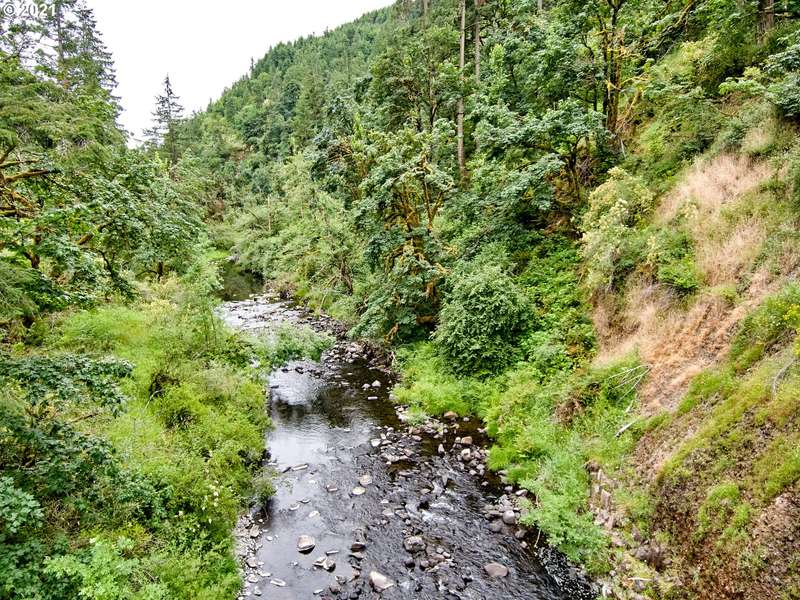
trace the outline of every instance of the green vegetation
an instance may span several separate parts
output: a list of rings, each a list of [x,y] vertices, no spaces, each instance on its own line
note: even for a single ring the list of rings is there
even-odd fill
[[[682,311],[713,297],[730,306],[740,302],[759,268],[785,276],[796,242],[796,184],[778,165],[797,158],[793,96],[796,36],[792,13],[772,15],[757,2],[533,2],[434,0],[430,2],[399,2],[321,37],[275,47],[214,104],[185,123],[187,151],[199,153],[223,175],[215,178],[227,207],[214,226],[244,264],[313,305],[352,323],[352,335],[370,337],[395,345],[405,382],[395,393],[416,420],[450,411],[481,415],[494,439],[490,466],[535,493],[526,517],[571,557],[602,571],[612,551],[588,510],[588,460],[621,475],[640,435],[658,435],[711,404],[740,396],[739,379],[755,359],[743,357],[696,377],[677,413],[638,417],[636,391],[651,368],[633,356],[595,365],[598,339],[636,328],[628,320],[637,289],[665,298],[664,311]],[[645,489],[620,491],[644,528],[656,502]],[[754,404],[760,402],[767,369],[743,390]],[[754,357],[783,343],[777,340],[743,345]],[[606,331],[595,332],[589,313],[596,306],[606,318]],[[733,404],[722,423],[736,420],[743,402]],[[791,412],[792,401],[783,397],[773,411]],[[665,472],[682,462],[681,450],[669,460]],[[725,429],[708,426],[709,439]]]
[[[37,348],[2,356],[0,378],[9,395],[3,396],[2,460],[5,484],[16,498],[4,513],[2,594],[21,598],[128,597],[132,598],[207,597],[234,594],[238,588],[238,570],[231,554],[230,529],[250,493],[251,472],[260,463],[265,426],[263,389],[245,369],[243,346],[226,332],[210,330],[192,295],[173,282],[153,290],[159,295],[146,303],[131,306],[113,305],[66,314],[49,325]]]
[[[784,282],[797,272],[800,213],[800,30],[797,4],[747,0],[404,0],[325,34],[275,46],[205,111],[184,119],[178,95],[166,78],[146,147],[130,150],[116,122],[113,66],[83,0],[56,0],[55,11],[0,20],[0,357],[4,424],[0,428],[1,594],[28,597],[233,598],[239,582],[230,553],[230,527],[244,502],[271,494],[270,477],[258,468],[264,423],[260,385],[247,374],[251,359],[271,366],[301,354],[317,356],[329,342],[311,332],[278,331],[268,340],[248,340],[223,331],[213,315],[217,260],[230,256],[280,289],[349,323],[352,334],[395,346],[404,379],[396,394],[416,420],[450,411],[480,415],[494,441],[489,466],[534,493],[524,516],[570,557],[603,572],[616,552],[588,509],[588,463],[625,480],[642,437],[663,455],[621,489],[614,495],[644,532],[684,549],[689,561],[717,560],[696,566],[697,587],[718,576],[771,501],[798,488],[798,287]],[[762,567],[761,548],[747,548],[740,589]],[[693,359],[710,365],[685,386]]]
[[[766,566],[754,557],[764,556],[763,539],[753,541],[752,532],[755,525],[766,514],[777,497],[792,491],[800,480],[800,463],[797,452],[800,378],[796,370],[800,298],[797,285],[791,282],[782,290],[766,299],[743,320],[728,355],[720,365],[696,376],[679,408],[674,427],[683,427],[687,419],[695,424],[659,472],[656,487],[652,492],[657,502],[657,511],[669,510],[672,505],[683,505],[680,511],[688,515],[695,534],[690,541],[683,537],[681,544],[688,552],[699,545],[706,549],[705,560],[717,565],[730,562],[757,576]],[[655,521],[673,536],[684,536],[685,527],[662,518]],[[695,508],[697,513],[686,512],[686,505]]]

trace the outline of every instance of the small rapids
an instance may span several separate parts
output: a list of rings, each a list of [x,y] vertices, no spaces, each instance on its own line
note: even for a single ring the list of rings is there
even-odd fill
[[[486,455],[481,446],[486,440],[474,419],[412,427],[403,423],[390,397],[394,374],[364,346],[340,338],[319,362],[294,361],[269,374],[269,410],[274,425],[267,435],[270,467],[276,472],[276,492],[267,506],[242,517],[236,531],[246,580],[240,597],[291,600],[310,598],[512,599],[579,600],[597,597],[593,584],[558,553],[539,542],[537,533],[515,525],[516,514],[508,514],[516,495],[474,460]],[[219,313],[231,327],[253,333],[267,332],[283,321],[337,333],[336,322],[315,316],[270,295],[224,303]],[[314,544],[310,551],[300,552],[297,547]]]

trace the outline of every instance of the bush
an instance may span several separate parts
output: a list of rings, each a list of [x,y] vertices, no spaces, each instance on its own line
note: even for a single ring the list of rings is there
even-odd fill
[[[140,600],[233,597],[239,588],[238,567],[231,555],[231,533],[238,513],[249,501],[255,484],[263,498],[270,483],[263,477],[251,482],[264,451],[264,430],[268,423],[263,386],[245,364],[258,355],[280,359],[298,352],[317,354],[323,344],[309,333],[294,339],[286,331],[271,349],[227,332],[212,315],[214,277],[208,280],[198,272],[197,277],[211,283],[169,280],[144,292],[152,300],[132,306],[109,305],[64,315],[50,336],[43,338],[42,354],[0,355],[0,419],[3,423],[0,466],[7,477],[0,478],[0,504],[0,597],[63,599],[72,598],[128,598]]]
[[[416,416],[421,417],[425,414],[439,415],[451,411],[464,415],[481,411],[483,405],[491,399],[496,390],[491,381],[483,381],[472,378],[457,378],[448,368],[440,353],[430,342],[422,342],[398,349],[398,355],[403,375],[402,385],[396,388],[395,392],[398,402],[409,405]]]
[[[680,295],[688,295],[697,290],[700,284],[700,277],[694,261],[693,242],[689,234],[677,223],[672,223],[667,227],[653,228],[647,239],[647,255],[644,261],[644,265],[651,273],[654,279],[669,286]]]
[[[621,168],[616,167],[609,170],[609,179],[593,191],[589,197],[589,208],[582,218],[582,255],[585,262],[587,286],[594,292],[613,289],[620,279],[640,261],[643,249],[641,237],[635,228],[653,207],[654,196],[641,179],[631,175]]]
[[[435,335],[435,341],[449,369],[460,375],[484,376],[496,373],[513,363],[517,357],[519,339],[530,326],[529,321],[531,314],[529,301],[508,273],[496,265],[485,264],[458,277],[451,293],[440,314],[440,323]]]
[[[730,356],[736,369],[740,371],[747,369],[762,357],[770,348],[784,339],[788,341],[795,333],[798,327],[797,308],[800,304],[800,285],[790,284],[777,294],[768,298],[754,311],[744,319],[735,337],[731,347]]]

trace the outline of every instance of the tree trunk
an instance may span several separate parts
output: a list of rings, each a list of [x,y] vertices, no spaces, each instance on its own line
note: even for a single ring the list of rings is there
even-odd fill
[[[538,12],[541,13],[542,13],[544,8],[543,4],[543,0],[538,0]]]
[[[480,71],[481,63],[481,21],[480,8],[483,4],[483,0],[474,0],[475,10],[474,39],[474,51],[475,73],[476,84],[479,85],[481,77]]]
[[[624,43],[624,29],[620,30],[618,26],[619,13],[626,0],[618,0],[609,3],[611,10],[610,18],[602,33],[602,49],[604,61],[604,81],[605,87],[603,101],[603,110],[606,117],[605,121],[606,129],[612,133],[616,134],[619,108],[619,99],[621,90],[622,66],[622,47]]]
[[[762,37],[770,31],[774,26],[775,8],[775,4],[774,0],[759,0],[758,8],[759,10],[759,36]]]
[[[429,10],[429,1],[431,0],[422,0],[422,5],[423,17],[427,17]]]
[[[459,95],[457,110],[457,155],[460,173],[463,180],[466,175],[464,140],[464,101],[463,92]],[[460,79],[463,85],[464,78],[465,58],[466,32],[466,0],[460,0],[460,46],[459,61]]]

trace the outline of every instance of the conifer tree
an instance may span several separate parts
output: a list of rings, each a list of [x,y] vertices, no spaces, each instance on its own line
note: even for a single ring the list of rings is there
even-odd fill
[[[178,142],[178,125],[183,117],[183,108],[178,97],[173,90],[168,74],[163,81],[164,91],[156,97],[156,106],[152,114],[153,118],[153,127],[144,132],[147,140],[151,145],[161,147],[172,167],[177,163],[179,153]]]

